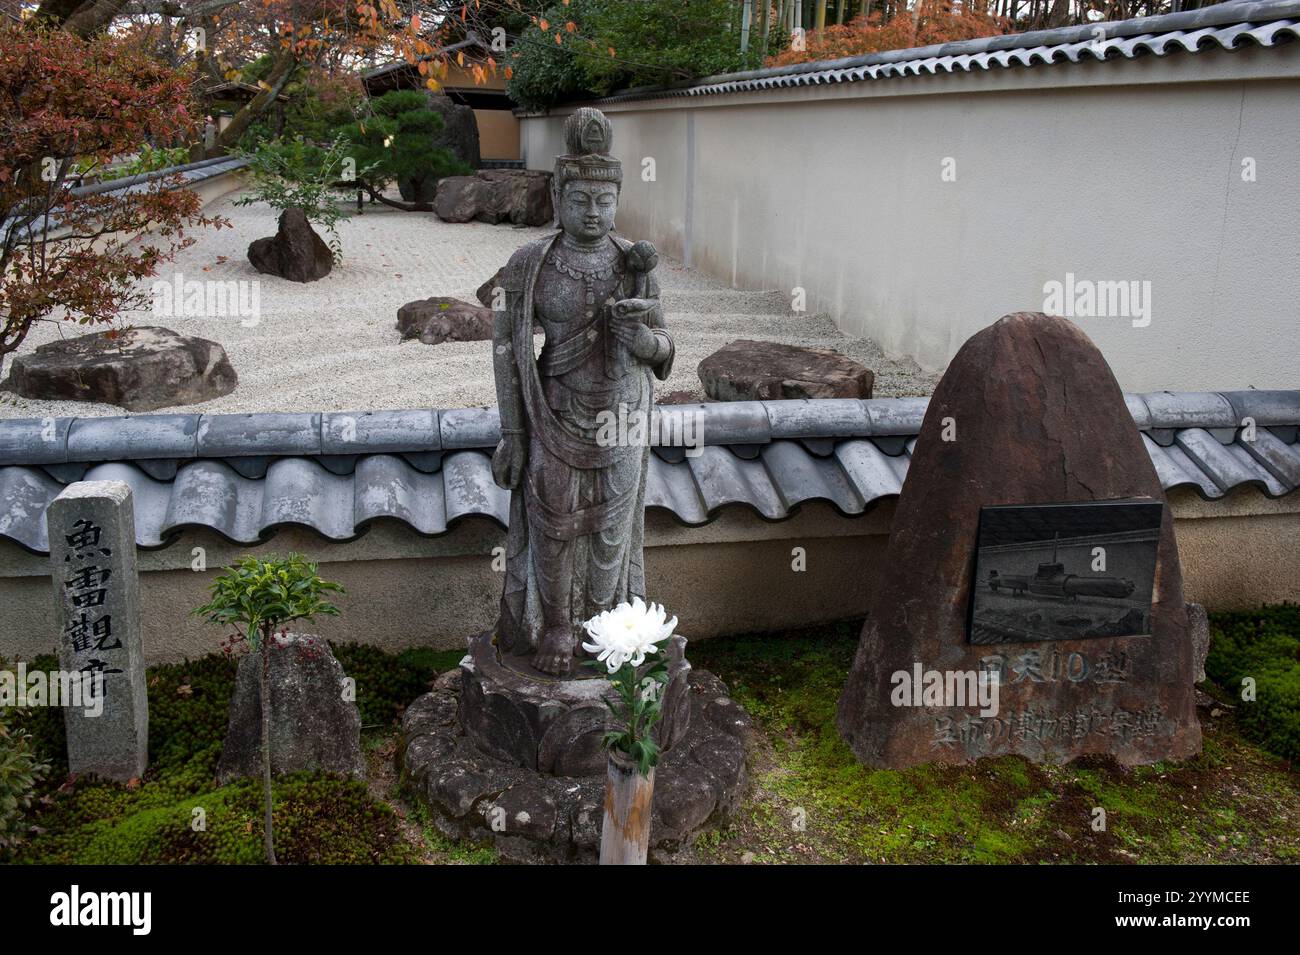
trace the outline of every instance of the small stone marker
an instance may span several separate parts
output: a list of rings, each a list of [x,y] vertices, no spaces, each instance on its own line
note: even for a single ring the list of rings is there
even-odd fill
[[[274,635],[270,659],[270,672],[272,771],[277,774],[305,771],[320,771],[365,778],[365,764],[360,741],[361,718],[355,698],[345,683],[346,675],[326,641],[315,635],[285,632]],[[217,769],[218,782],[223,785],[241,777],[261,778],[262,738],[260,677],[261,655],[254,653],[241,657],[229,711],[228,728]]]
[[[132,495],[128,484],[116,481],[90,481],[71,484],[48,506],[47,517],[57,625],[60,636],[60,666],[64,671],[82,674],[83,707],[64,706],[70,772],[126,781],[143,774],[147,764],[148,713],[139,610]]]
[[[926,763],[969,763],[983,757],[1015,753],[1040,762],[1063,763],[1085,754],[1106,754],[1127,765],[1190,757],[1200,751],[1201,734],[1194,707],[1194,654],[1172,522],[1157,475],[1117,383],[1100,352],[1074,324],[1037,313],[1012,314],[973,336],[950,363],[929,404],[897,508],[881,579],[839,707],[837,725],[859,759],[873,767],[900,768]],[[1117,634],[1078,623],[1115,596],[1092,592],[1138,588],[1118,553],[1103,567],[1095,550],[1086,562],[1074,552],[1043,558],[1015,584],[976,579],[977,533],[983,508],[1011,505],[1071,505],[1139,499],[1161,505],[1156,528],[1145,533],[1155,548],[1149,612]],[[1029,609],[1032,626],[988,640],[970,639],[968,625],[973,585],[1006,606]],[[954,689],[969,688],[982,672],[998,674],[996,708],[938,689],[933,673]],[[1049,530],[1041,544],[1045,554],[1053,555],[1058,535]],[[1069,581],[1089,580],[1079,595]]]

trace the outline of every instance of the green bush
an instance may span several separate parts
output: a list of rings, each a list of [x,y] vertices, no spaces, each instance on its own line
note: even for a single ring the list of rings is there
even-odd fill
[[[557,45],[552,39],[553,33],[544,32],[535,23],[520,35],[507,62],[512,72],[505,85],[510,97],[526,109],[543,110],[556,104],[593,95],[586,75],[584,57],[574,53],[578,47]],[[549,22],[564,23],[568,16],[583,17],[595,4],[590,0],[574,0],[568,8],[557,6],[547,9],[546,16]]]
[[[0,859],[7,858],[24,839],[29,823],[26,818],[27,811],[31,806],[40,780],[48,772],[49,766],[41,761],[30,735],[18,725],[14,708],[0,705]]]
[[[68,774],[66,747],[66,728],[62,708],[42,706],[22,709],[15,711],[15,726],[29,736],[33,747],[41,762],[50,768],[43,778],[40,789],[42,793],[63,780]],[[58,659],[54,654],[42,654],[27,663],[28,672],[50,672],[61,668]]]
[[[252,189],[235,200],[236,205],[249,205],[262,202],[282,212],[290,208],[299,208],[309,221],[321,225],[330,233],[329,244],[336,264],[342,257],[341,244],[336,231],[336,222],[349,217],[350,211],[346,204],[340,203],[335,193],[336,185],[341,179],[359,177],[366,170],[355,167],[347,142],[338,137],[327,147],[323,148],[299,136],[288,139],[278,139],[262,142],[251,152],[240,152],[250,160],[248,171],[252,178]]]
[[[156,148],[144,143],[133,159],[112,171],[112,178],[133,176],[187,163],[189,159],[189,149],[185,147]]]
[[[310,142],[327,142],[332,138],[331,130],[349,121],[364,98],[364,88],[356,75],[335,76],[321,70],[299,65],[281,90],[284,103],[272,105],[251,123],[239,140],[240,148],[251,153],[260,143],[276,139],[301,137]],[[245,83],[255,84],[268,78],[277,56],[266,54],[241,70],[239,79]],[[235,114],[244,106],[243,101],[230,100],[223,103],[214,103],[212,107]]]
[[[729,0],[573,0],[569,4],[556,3],[518,38],[507,62],[513,72],[506,85],[510,95],[528,109],[544,109],[565,101],[631,87],[674,84],[703,76],[757,67],[762,52],[753,35],[748,53],[740,53],[738,6]],[[567,23],[574,22],[574,32],[567,31]]]
[[[416,201],[431,201],[438,180],[446,176],[472,174],[473,170],[446,149],[434,146],[434,137],[443,127],[441,116],[429,108],[426,92],[413,90],[400,90],[387,93],[370,101],[367,114],[336,129],[336,133],[347,145],[347,151],[361,171],[356,176],[376,192],[381,192],[392,182],[402,183]]]
[[[1235,697],[1234,702],[1244,733],[1272,752],[1289,760],[1300,760],[1300,605],[1283,604],[1248,612],[1214,614],[1211,618],[1211,644],[1206,663],[1206,674]],[[1244,678],[1253,678],[1255,682],[1255,701],[1241,700]]]

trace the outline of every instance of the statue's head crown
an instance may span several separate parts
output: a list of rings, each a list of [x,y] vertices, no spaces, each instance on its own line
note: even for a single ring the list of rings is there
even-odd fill
[[[612,144],[612,129],[609,121],[599,109],[582,106],[568,117],[564,125],[564,134],[567,153],[556,158],[554,184],[557,196],[562,195],[565,183],[574,180],[589,180],[621,183],[622,175],[621,162],[608,154]]]
[[[612,129],[609,120],[600,110],[590,107],[581,107],[568,117],[564,126],[565,144],[570,155],[597,155],[608,156],[612,143]]]

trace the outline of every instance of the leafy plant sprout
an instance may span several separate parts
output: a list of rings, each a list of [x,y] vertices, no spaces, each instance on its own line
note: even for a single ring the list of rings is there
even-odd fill
[[[285,625],[296,620],[313,620],[317,615],[338,616],[339,609],[324,598],[328,593],[344,593],[340,584],[321,580],[317,564],[296,553],[283,557],[271,555],[264,558],[249,556],[238,561],[215,579],[211,588],[212,600],[191,612],[219,625],[236,627],[237,631],[223,649],[229,654],[242,643],[249,651],[260,655],[259,682],[262,726],[261,749],[265,812],[264,842],[268,864],[276,864],[272,827],[271,744],[271,707],[269,695],[270,651],[276,645],[275,634],[285,632]]]
[[[263,202],[282,212],[291,208],[300,209],[309,222],[321,225],[329,234],[328,243],[336,265],[342,258],[341,242],[336,231],[336,223],[351,216],[346,204],[339,201],[336,190],[367,174],[371,167],[358,168],[349,143],[340,135],[323,149],[299,136],[289,139],[277,139],[260,143],[254,151],[240,154],[250,159],[249,171],[253,181],[251,190],[233,201],[238,205],[248,205]]]
[[[621,704],[621,709],[605,698],[606,704],[619,726],[605,733],[602,742],[605,748],[622,752],[634,763],[643,777],[658,763],[660,748],[650,734],[662,715],[662,690],[668,679],[667,663],[660,644],[671,637],[677,623],[677,617],[665,622],[666,612],[661,605],[648,604],[637,596],[630,604],[625,602],[592,618],[583,625],[592,641],[581,644],[584,650],[597,654],[597,659],[586,661],[586,666],[605,667]]]

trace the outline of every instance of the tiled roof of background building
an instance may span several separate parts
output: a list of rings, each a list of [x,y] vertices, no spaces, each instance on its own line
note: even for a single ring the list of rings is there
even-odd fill
[[[1229,2],[1186,12],[1112,22],[1104,22],[963,41],[707,77],[688,83],[623,91],[590,102],[597,104],[641,100],[707,96],[795,87],[858,82],[902,76],[977,71],[1086,61],[1129,60],[1142,56],[1238,49],[1250,46],[1274,47],[1300,37],[1300,3],[1295,0],[1270,0],[1266,2]]]
[[[494,408],[305,414],[143,415],[115,418],[0,421],[0,535],[36,553],[47,553],[45,508],[66,484],[78,480],[124,480],[134,491],[138,545],[162,547],[186,527],[209,527],[234,542],[253,543],[267,538],[284,525],[305,525],[331,540],[352,540],[376,520],[399,520],[425,536],[446,533],[464,516],[487,516],[504,526],[508,520],[508,495],[491,480],[490,455],[498,439],[499,422]],[[692,457],[679,444],[654,448],[647,484],[647,508],[662,508],[686,524],[704,524],[729,505],[746,506],[770,521],[788,518],[804,501],[824,500],[846,515],[860,515],[877,501],[899,494],[928,399],[891,399],[742,402],[662,406],[664,416],[701,412],[704,449]],[[1276,498],[1300,487],[1300,391],[1246,391],[1221,393],[1150,393],[1125,397],[1166,490],[1185,486],[1213,499],[1245,484]],[[1255,423],[1254,441],[1241,431],[1246,418]]]

